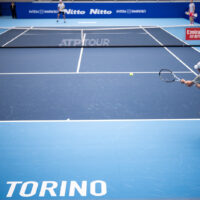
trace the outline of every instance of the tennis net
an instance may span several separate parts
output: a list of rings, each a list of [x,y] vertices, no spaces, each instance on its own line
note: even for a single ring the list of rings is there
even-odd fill
[[[200,47],[200,26],[181,25],[179,26],[157,26],[119,27],[111,27],[103,28],[95,27],[91,29],[86,27],[80,28],[72,28],[74,29],[60,27],[54,28],[21,27],[13,28],[0,27],[0,48],[29,48],[49,48],[86,47],[192,47]]]

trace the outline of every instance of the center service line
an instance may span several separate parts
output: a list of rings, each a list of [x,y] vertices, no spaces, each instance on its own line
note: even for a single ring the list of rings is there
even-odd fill
[[[81,62],[83,53],[83,48],[84,50],[83,46],[85,42],[85,40],[86,34],[83,34],[83,30],[81,30],[81,35],[83,35],[82,46],[81,51],[80,49],[80,54],[77,67],[77,71],[75,72],[79,73],[80,69]]]

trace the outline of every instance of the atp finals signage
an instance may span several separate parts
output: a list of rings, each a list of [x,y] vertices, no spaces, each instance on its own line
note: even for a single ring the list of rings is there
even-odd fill
[[[48,196],[53,197],[78,197],[76,196],[83,197],[91,196],[96,197],[102,197],[106,195],[107,193],[107,187],[106,182],[105,182],[101,180],[96,180],[89,182],[84,180],[79,182],[73,181],[68,181],[64,180],[60,182],[52,181],[44,181],[40,182],[34,181],[28,181],[24,182],[20,181],[8,181],[7,184],[9,187],[6,197],[7,199],[14,197],[19,196],[23,198],[32,197],[30,198],[44,197]]]

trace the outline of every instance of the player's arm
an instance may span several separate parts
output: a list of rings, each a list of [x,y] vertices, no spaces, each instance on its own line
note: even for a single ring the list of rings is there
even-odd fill
[[[187,80],[181,79],[181,81],[180,82],[188,86],[189,87],[191,87],[194,83],[194,81]]]
[[[196,76],[193,80],[187,80],[181,79],[181,81],[180,82],[188,86],[189,87],[190,87],[195,84],[196,86],[196,87],[200,88],[200,75]]]
[[[193,8],[192,17],[194,17],[195,11],[195,4],[193,4]]]

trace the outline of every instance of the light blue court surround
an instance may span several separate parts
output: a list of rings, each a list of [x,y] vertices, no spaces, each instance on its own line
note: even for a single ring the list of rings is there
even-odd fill
[[[124,200],[143,199],[171,199],[175,200],[186,199],[200,199],[200,120],[151,120],[147,121],[143,120],[137,121],[101,121],[97,122],[87,121],[37,122],[0,122],[0,200],[101,200],[114,200],[119,199]],[[62,20],[57,24],[55,20],[50,19],[28,20],[24,19],[18,20],[14,20],[9,17],[0,17],[0,26],[44,26],[48,27],[57,26],[132,26],[145,25],[149,26],[154,25],[183,25],[188,24],[188,20],[182,19],[82,19],[69,19],[65,25]],[[106,182],[106,193],[98,197],[91,194],[90,183],[97,180]],[[70,184],[73,180],[81,187],[82,180],[87,182],[86,194],[82,195],[76,189],[74,196],[69,196]],[[50,192],[46,190],[44,197],[39,197],[44,181],[53,181],[58,185],[53,189],[54,193]],[[61,181],[67,181],[65,196],[60,196]],[[15,181],[20,182],[11,192],[9,183]],[[34,93],[29,89],[26,96],[35,102],[35,96],[30,96]],[[13,88],[18,87],[16,77],[9,76],[16,84],[12,85]],[[23,107],[23,99],[17,94],[19,104]],[[96,194],[101,193],[100,185],[97,185],[95,189]],[[192,106],[190,100],[193,96],[192,95],[185,98],[189,100],[187,106]],[[183,91],[177,87],[178,94],[191,88],[184,88]],[[152,103],[144,106],[148,108],[157,103],[156,100]],[[173,35],[179,36],[179,32],[172,30]],[[33,182],[38,185],[35,191],[33,191]],[[151,91],[147,81],[146,86],[146,90]],[[169,102],[174,103],[173,97],[169,97]],[[165,90],[165,94],[168,98],[169,92]],[[52,182],[47,186],[52,189]],[[49,93],[53,92],[47,86]],[[191,89],[200,92],[195,87]],[[31,194],[32,191],[32,196],[24,197],[26,195]],[[129,92],[134,95],[133,90]],[[46,80],[41,79],[42,83]],[[47,83],[54,84],[52,81]],[[6,83],[3,87],[7,87]],[[170,110],[166,109],[166,113]]]
[[[57,182],[58,186],[54,189],[56,196],[53,197],[47,190],[45,194],[46,199],[94,199],[102,199],[106,200],[121,199],[194,199],[200,197],[200,131],[200,121],[137,121],[133,122],[129,121],[125,122],[68,122],[51,123],[49,122],[28,123],[0,123],[0,158],[1,162],[0,169],[0,189],[1,200],[10,199],[14,200],[29,199],[39,200],[39,195],[43,181],[52,181]],[[9,181],[20,181],[22,182],[33,181],[38,183],[37,191],[29,198],[23,196],[21,183],[16,186],[12,193],[12,197],[6,199],[10,186]],[[106,183],[107,190],[106,194],[99,197],[90,194],[90,183],[95,180],[100,180]],[[81,196],[77,190],[74,196],[69,198],[69,193],[70,181],[76,181],[80,186],[83,181],[87,181],[87,192],[85,197]],[[65,197],[58,196],[62,181],[68,181]],[[29,195],[33,185],[29,183],[25,191]],[[96,192],[101,192],[100,188],[96,187]],[[53,185],[49,183],[49,188]]]
[[[11,19],[11,17],[0,17],[0,27],[24,26],[44,26],[48,27],[57,26],[67,26],[65,27],[72,26],[140,26],[138,25],[148,26],[159,25],[157,26],[177,25],[185,25],[189,24],[189,21],[185,19],[179,18],[172,19],[160,18],[154,19],[156,18],[142,19],[135,19],[131,18],[127,19],[67,19],[65,24],[63,20],[64,19],[60,19],[58,24],[55,19]]]

